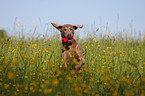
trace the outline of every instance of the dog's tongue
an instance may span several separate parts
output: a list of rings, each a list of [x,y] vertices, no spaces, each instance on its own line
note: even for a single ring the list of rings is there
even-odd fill
[[[68,40],[68,42],[71,42],[71,40]]]

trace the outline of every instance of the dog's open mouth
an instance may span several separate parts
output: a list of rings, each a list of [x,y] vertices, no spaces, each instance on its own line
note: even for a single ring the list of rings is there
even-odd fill
[[[68,42],[71,42],[71,39],[68,39]]]

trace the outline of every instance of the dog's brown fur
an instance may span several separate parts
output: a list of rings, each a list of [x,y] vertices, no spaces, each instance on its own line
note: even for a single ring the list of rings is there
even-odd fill
[[[68,66],[67,65],[68,60],[74,63],[73,64],[72,66],[75,68],[75,73],[78,74],[78,70],[82,68],[84,64],[85,65],[86,63],[84,57],[84,51],[82,47],[77,43],[75,39],[71,38],[74,36],[74,30],[78,29],[76,28],[81,28],[84,26],[82,25],[74,25],[68,24],[62,25],[54,23],[51,23],[53,26],[61,32],[61,36],[62,38],[66,38],[70,39],[66,42],[63,42],[62,40],[62,59],[65,61],[62,63],[62,67]]]

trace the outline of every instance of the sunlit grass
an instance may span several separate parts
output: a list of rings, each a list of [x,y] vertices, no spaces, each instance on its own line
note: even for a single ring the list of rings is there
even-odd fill
[[[145,38],[140,38],[136,40],[130,37],[125,35],[123,29],[122,33],[122,37],[112,36],[112,34],[103,35],[99,41],[96,37],[89,36],[86,40],[80,40],[79,43],[84,48],[85,54],[86,66],[84,66],[84,69],[79,71],[79,75],[75,75],[74,70],[70,70],[62,71],[59,69],[62,62],[61,57],[61,42],[58,37],[51,37],[47,38],[45,37],[41,38],[36,38],[29,36],[26,40],[24,36],[7,39],[9,40],[0,40],[0,96],[10,95],[19,96],[28,95],[41,96],[45,95],[54,96],[97,96],[112,95],[110,96],[125,95],[127,96],[132,95],[144,95],[145,89],[145,70],[144,72],[145,64],[145,41],[144,43]]]

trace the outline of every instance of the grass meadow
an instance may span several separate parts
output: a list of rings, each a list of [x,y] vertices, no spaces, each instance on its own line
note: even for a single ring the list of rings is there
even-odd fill
[[[93,34],[89,36],[85,39],[81,39],[74,37],[84,49],[85,53],[86,66],[84,66],[84,69],[79,71],[79,75],[75,75],[74,70],[70,70],[62,71],[60,69],[62,63],[61,54],[61,38],[58,36],[50,36],[52,37],[44,36],[42,38],[31,36],[27,36],[27,40],[25,35],[18,35],[19,33],[14,35],[10,38],[6,40],[0,37],[0,45],[0,96],[135,96],[139,95],[140,96],[144,96],[145,92],[145,34],[142,34],[142,37],[135,39],[125,31],[123,30],[117,35],[110,33],[99,36],[99,40]]]

